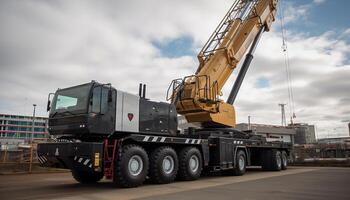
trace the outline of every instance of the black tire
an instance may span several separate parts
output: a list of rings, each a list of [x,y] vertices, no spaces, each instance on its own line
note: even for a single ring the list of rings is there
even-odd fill
[[[286,152],[287,151],[282,151],[281,157],[282,159],[282,164],[281,168],[282,170],[286,170],[288,166],[288,156]]]
[[[238,151],[235,158],[236,163],[236,167],[233,170],[233,174],[236,176],[240,176],[244,174],[245,174],[246,170],[246,166],[247,160],[245,152],[242,150],[238,150]]]
[[[130,188],[131,187],[136,187],[142,185],[145,180],[148,173],[149,165],[149,161],[148,156],[145,150],[140,146],[131,144],[123,146],[122,153],[117,157],[116,163],[114,177],[113,181],[117,186]]]
[[[201,153],[197,148],[193,147],[184,147],[179,153],[179,165],[178,176],[179,180],[183,180],[187,181],[194,180],[200,178],[202,169],[202,157]],[[197,165],[193,164],[196,162]]]
[[[170,147],[164,146],[166,147],[160,147],[156,149],[151,153],[150,160],[150,166],[149,173],[150,181],[154,183],[163,184],[173,182],[176,177],[178,169],[178,158],[176,153],[174,149]],[[168,171],[163,167],[167,167],[168,166],[169,167]],[[169,165],[165,166],[164,165],[166,161]]]
[[[262,168],[263,170],[272,171],[280,171],[282,168],[282,159],[281,152],[275,149],[271,149],[273,150],[267,150],[263,152],[262,163]]]
[[[72,170],[72,175],[74,179],[80,183],[85,184],[91,184],[95,183],[99,181],[103,178],[104,174],[101,172],[92,172],[82,171],[75,169]]]

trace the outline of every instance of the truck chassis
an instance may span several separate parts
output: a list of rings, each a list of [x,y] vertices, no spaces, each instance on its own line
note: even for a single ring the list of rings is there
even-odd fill
[[[152,182],[161,184],[173,182],[176,178],[182,180],[195,180],[199,178],[202,172],[221,171],[228,174],[237,175],[243,175],[246,170],[246,166],[262,166],[262,170],[277,171],[287,169],[287,160],[290,153],[291,144],[280,142],[267,142],[263,138],[256,136],[249,138],[241,138],[231,134],[239,132],[235,130],[230,133],[212,130],[201,130],[195,134],[191,134],[171,137],[138,133],[120,132],[115,132],[106,139],[103,139],[99,142],[81,142],[71,141],[52,143],[38,144],[38,159],[42,166],[70,169],[74,177],[78,182],[85,183],[91,183],[96,182],[103,178],[110,179],[117,185],[123,187],[135,187],[141,185],[148,177]]]

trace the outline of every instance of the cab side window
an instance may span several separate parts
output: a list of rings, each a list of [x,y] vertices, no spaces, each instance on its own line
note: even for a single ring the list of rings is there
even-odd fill
[[[108,88],[104,88],[102,89],[101,100],[101,113],[104,114],[108,112],[108,94],[109,90]]]
[[[98,86],[100,87],[95,87],[93,91],[92,102],[92,106],[91,111],[94,113],[99,113],[103,114],[107,113],[108,109],[108,96],[109,88],[104,88],[106,87]]]
[[[95,87],[93,90],[92,101],[91,112],[96,113],[100,113],[101,109],[101,97],[102,87]]]

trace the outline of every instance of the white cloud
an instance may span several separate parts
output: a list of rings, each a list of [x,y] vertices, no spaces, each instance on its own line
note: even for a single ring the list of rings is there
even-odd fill
[[[136,93],[139,81],[148,84],[148,97],[164,101],[167,88],[172,79],[195,73],[197,65],[196,58],[188,56],[173,58],[162,57],[159,49],[154,46],[154,41],[165,43],[181,37],[191,37],[194,41],[193,48],[197,49],[202,46],[227,10],[232,2],[227,0],[219,4],[209,0],[177,1],[154,0],[144,1],[132,0],[128,1],[61,1],[57,2],[31,1],[20,2],[14,1],[2,1],[0,7],[0,24],[2,28],[0,35],[0,89],[7,92],[0,93],[0,112],[13,112],[30,115],[33,103],[37,103],[39,115],[46,115],[45,108],[47,94],[59,87],[61,88],[94,80],[112,83],[116,88]],[[289,43],[289,50],[295,94],[297,120],[301,122],[315,123],[319,128],[320,135],[325,136],[330,132],[345,132],[346,124],[340,121],[350,118],[350,100],[347,87],[349,85],[350,67],[344,63],[349,55],[349,45],[341,36],[337,37],[334,33],[329,32],[318,36],[310,37],[301,33],[288,33]],[[280,112],[277,104],[288,101],[283,56],[281,52],[281,39],[279,33],[273,31],[264,35],[238,97],[236,106],[239,122],[245,122],[248,115],[252,116],[253,122],[278,124],[280,120]],[[297,12],[288,14],[290,22],[306,15],[309,8],[301,7]],[[269,87],[255,88],[256,81],[261,77],[268,79]],[[224,98],[228,95],[235,76],[233,74],[224,90]],[[280,26],[277,22],[273,26]]]
[[[281,1],[283,0],[279,1],[278,14],[278,23],[280,23],[279,21],[282,15],[284,18],[284,22],[285,24],[292,23],[297,23],[308,24],[312,23],[309,19],[309,14],[311,9],[315,8],[315,6],[323,4],[326,0],[315,0],[311,3],[297,4],[295,2],[291,1]]]
[[[289,51],[294,88],[295,103],[296,105],[297,122],[305,122],[316,124],[319,129],[319,137],[326,137],[329,131],[331,135],[336,133],[344,135],[348,133],[346,124],[341,121],[349,118],[350,110],[350,104],[348,90],[350,83],[350,66],[344,63],[348,53],[349,45],[339,39],[333,34],[326,33],[316,37],[301,37],[296,34],[290,34]],[[278,103],[288,103],[288,97],[284,66],[282,53],[280,49],[281,39],[277,33],[271,32],[264,35],[261,43],[258,48],[255,58],[237,99],[238,121],[246,121],[246,116],[251,115],[253,120],[258,123],[279,122],[280,118],[280,111],[278,107]],[[256,89],[254,84],[257,79],[263,76],[268,78],[270,87],[267,89]],[[229,92],[228,86],[225,93]]]
[[[316,4],[322,4],[326,2],[326,0],[314,0],[312,1]]]
[[[305,23],[308,21],[309,11],[311,8],[311,4],[297,5],[291,4],[293,3],[288,3],[287,5],[283,6],[282,7],[284,14],[284,20],[285,24],[292,23],[296,23],[300,22]]]

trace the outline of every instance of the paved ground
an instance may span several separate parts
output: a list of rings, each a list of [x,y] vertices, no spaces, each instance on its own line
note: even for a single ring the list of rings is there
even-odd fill
[[[73,200],[94,199],[94,200],[123,199],[162,200],[167,199],[196,200],[217,199],[215,200],[228,199],[310,199],[320,200],[325,199],[350,199],[350,168],[307,168],[295,167],[281,172],[263,172],[256,169],[251,170],[245,175],[240,177],[228,176],[222,176],[204,177],[197,181],[189,182],[177,182],[172,184],[162,185],[155,185],[147,184],[141,187],[129,189],[115,188],[110,182],[104,181],[98,184],[92,185],[81,185],[75,182],[68,173],[20,175],[6,175],[0,176],[0,199],[46,199]]]

